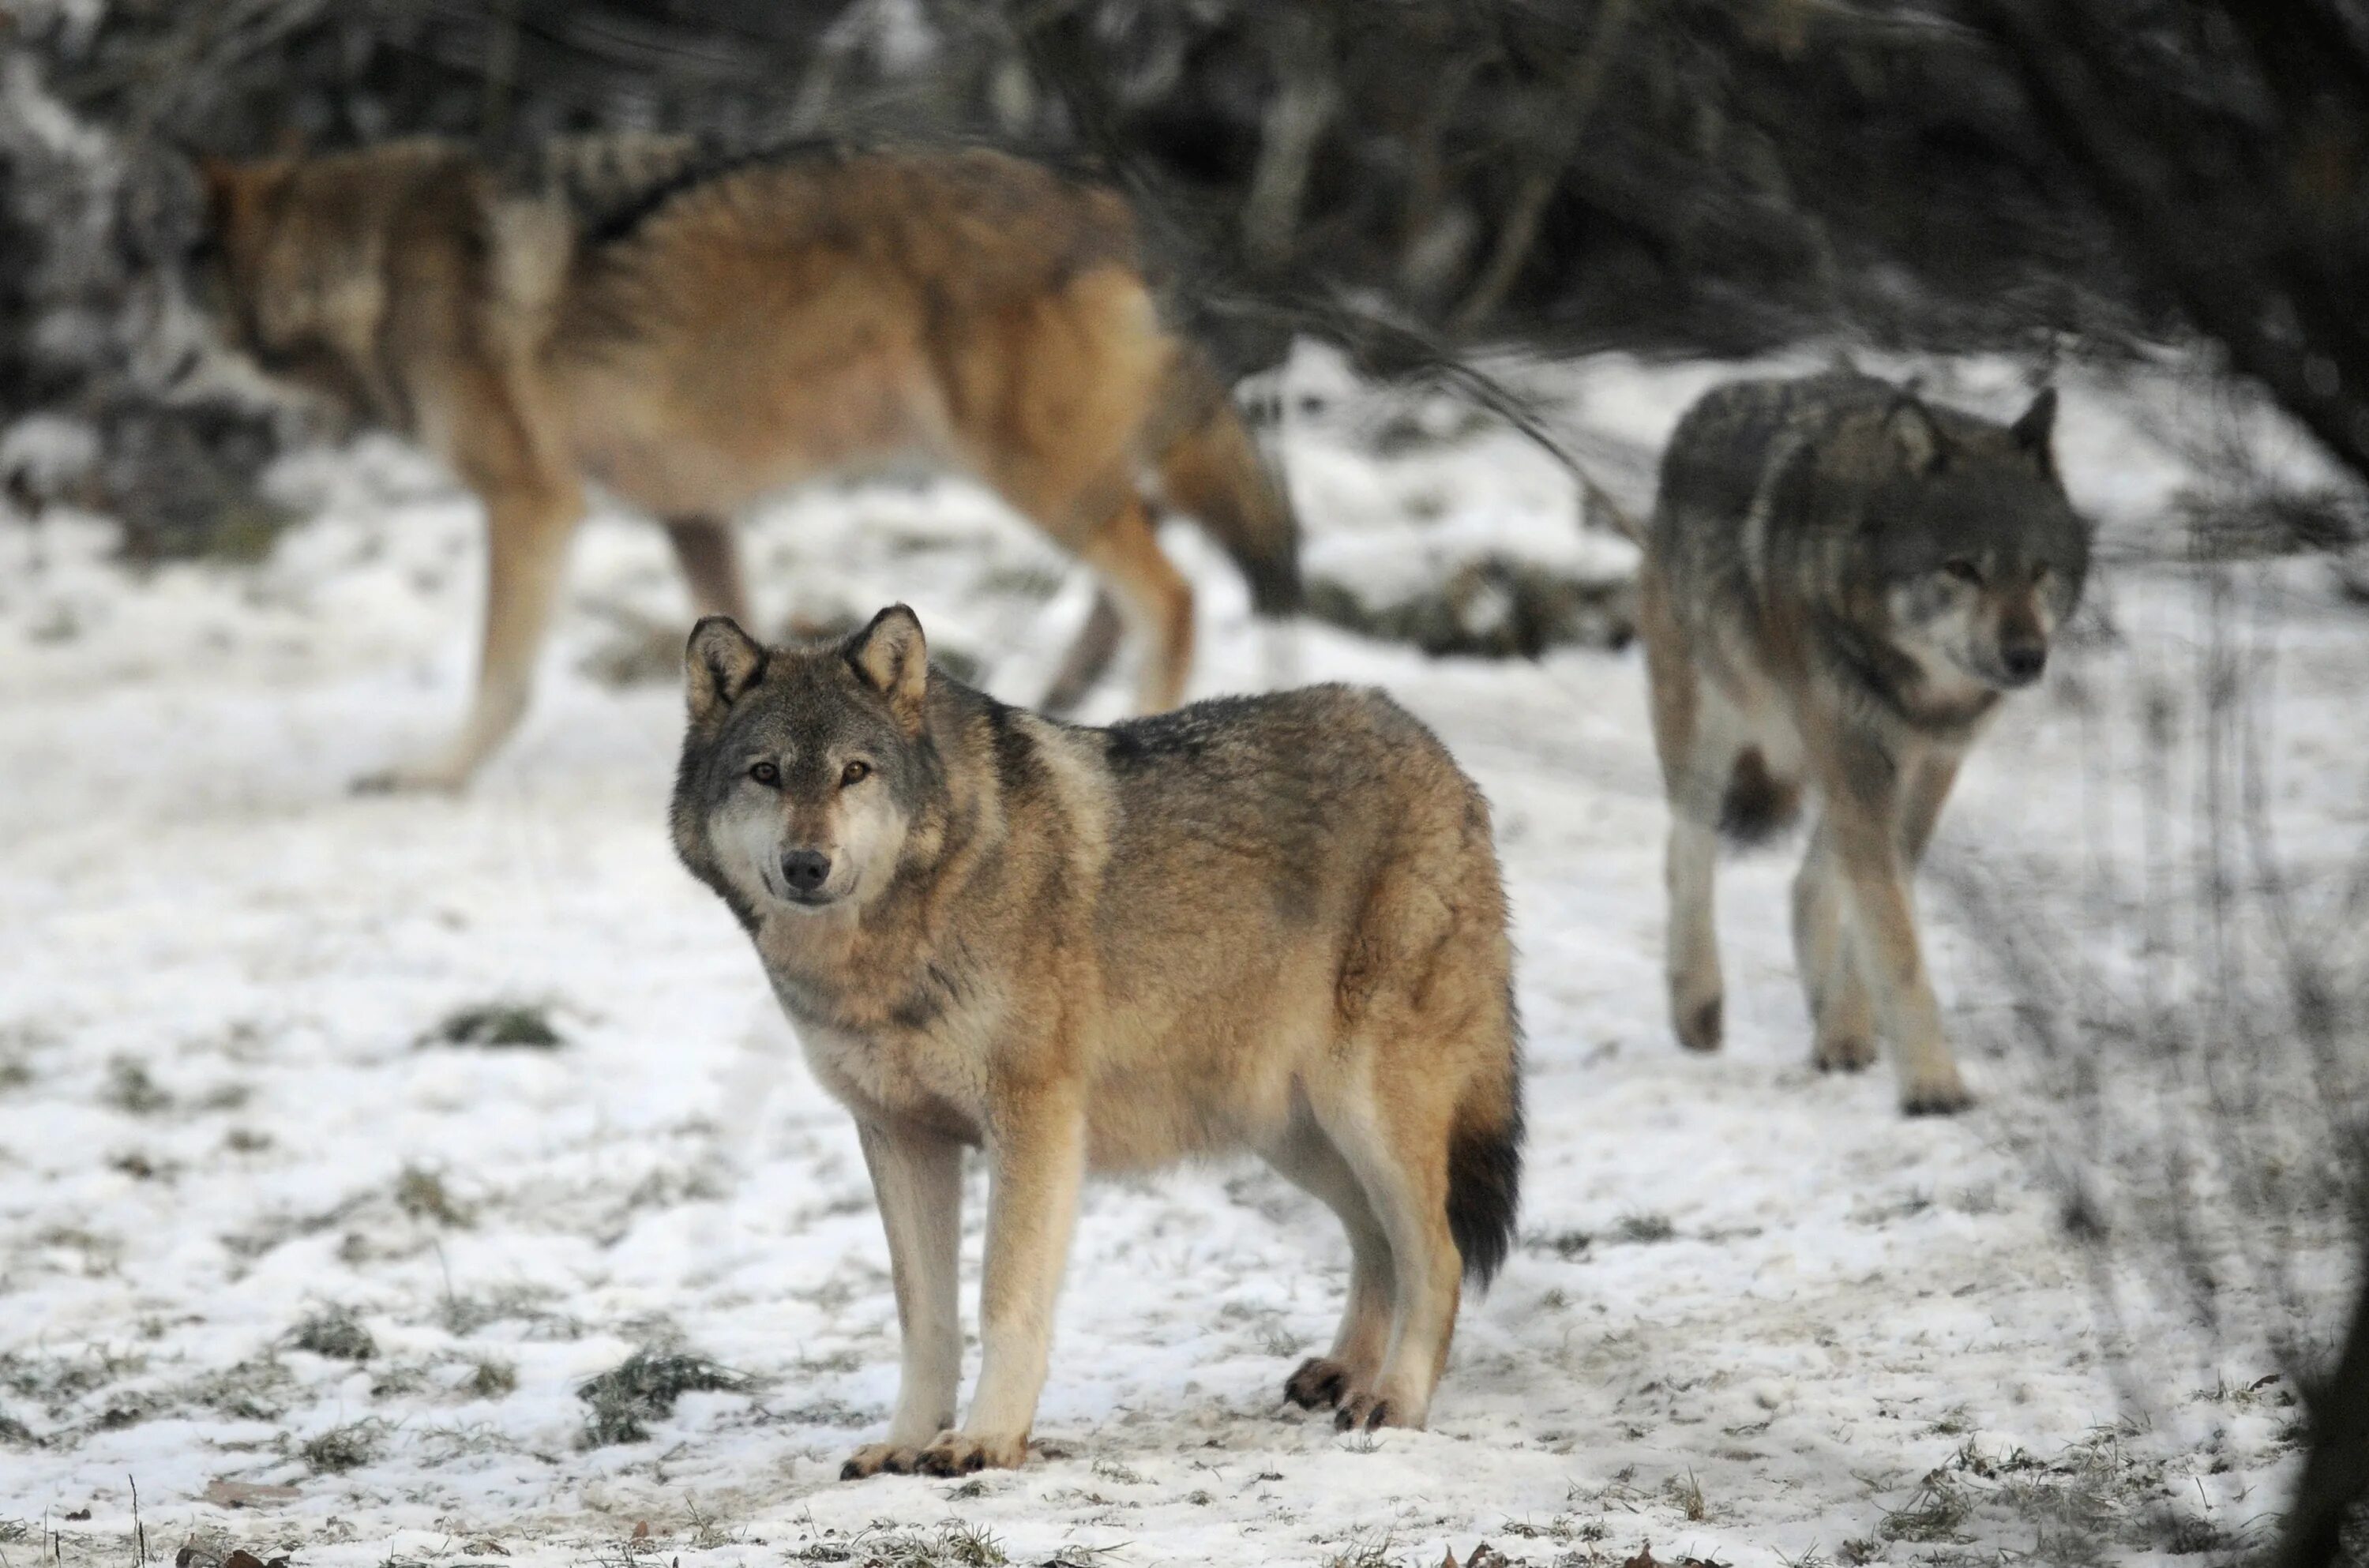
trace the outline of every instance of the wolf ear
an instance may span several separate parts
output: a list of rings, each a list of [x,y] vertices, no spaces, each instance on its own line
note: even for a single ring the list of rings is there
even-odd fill
[[[888,699],[892,710],[908,731],[918,731],[927,689],[928,656],[924,635],[915,613],[901,602],[883,610],[849,645],[847,657],[860,678]]]
[[[762,679],[766,662],[766,651],[728,616],[713,615],[702,618],[692,629],[686,649],[687,696],[690,716],[695,724],[727,708]]]
[[[2034,460],[2043,476],[2053,478],[2056,475],[2053,449],[2053,429],[2057,407],[2057,391],[2052,386],[2042,389],[2030,406],[2009,428],[2009,433],[2020,452]]]
[[[1911,394],[1906,394],[1894,402],[1885,419],[1885,428],[1910,472],[1920,475],[1936,473],[1947,464],[1947,452],[1943,436],[1930,411]]]

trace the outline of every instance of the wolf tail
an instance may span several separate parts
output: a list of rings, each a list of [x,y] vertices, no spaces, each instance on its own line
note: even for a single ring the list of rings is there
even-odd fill
[[[1799,815],[1802,797],[1800,780],[1778,776],[1758,747],[1747,747],[1738,754],[1723,790],[1718,824],[1721,833],[1738,847],[1762,844],[1791,825]]]
[[[1193,516],[1234,561],[1249,585],[1253,611],[1264,617],[1281,617],[1296,612],[1301,604],[1298,522],[1283,486],[1208,362],[1196,349],[1181,346],[1170,371],[1164,410],[1168,439],[1153,458],[1165,504]]]
[[[1503,1264],[1512,1243],[1518,1204],[1524,1122],[1517,1040],[1502,1082],[1477,1087],[1459,1108],[1448,1140],[1447,1219],[1467,1276],[1484,1289]]]

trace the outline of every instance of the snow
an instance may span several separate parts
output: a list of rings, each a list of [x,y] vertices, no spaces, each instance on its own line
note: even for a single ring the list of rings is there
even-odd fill
[[[2132,737],[2166,681],[2187,681],[2208,638],[2199,580],[2133,559],[2100,568],[2098,623],[1976,754],[1941,830],[1925,904],[1939,984],[1982,1104],[1960,1119],[1903,1120],[1888,1079],[1812,1072],[1785,931],[1786,853],[1739,860],[1722,874],[1730,1047],[1698,1059],[1671,1043],[1661,990],[1660,801],[1637,655],[1567,650],[1538,663],[1437,660],[1311,624],[1298,632],[1301,674],[1383,683],[1434,725],[1491,795],[1516,913],[1531,1118],[1521,1244],[1491,1294],[1469,1300],[1430,1431],[1352,1438],[1279,1403],[1281,1379],[1333,1326],[1347,1256],[1331,1218],[1264,1171],[1223,1165],[1095,1187],[1081,1222],[1031,1465],[975,1481],[836,1481],[839,1460],[885,1422],[897,1356],[885,1254],[850,1124],[812,1082],[731,919],[675,864],[662,822],[681,704],[670,683],[611,689],[583,669],[682,611],[658,530],[604,512],[586,529],[539,701],[523,733],[463,799],[355,798],[346,781],[437,739],[461,712],[481,568],[472,502],[401,447],[369,441],[282,464],[278,490],[311,515],[259,567],[120,566],[105,522],[64,511],[0,523],[0,1413],[39,1441],[0,1442],[0,1555],[115,1562],[191,1539],[317,1563],[863,1561],[895,1531],[986,1530],[1017,1563],[1103,1551],[1116,1563],[1431,1562],[1486,1539],[1518,1562],[1622,1562],[1638,1549],[1744,1565],[2043,1550],[2050,1521],[2170,1505],[2234,1537],[2260,1528],[2292,1471],[2291,1421],[2266,1348],[2237,1339],[2210,1368],[2181,1363],[2182,1308],[2141,1279],[2112,1323],[2061,1221],[2068,1128],[2046,1073],[2016,1054],[2009,996],[1939,882],[1977,867],[2058,919],[2134,840],[2152,761]],[[768,507],[750,532],[766,624],[857,615],[897,597],[1007,696],[1039,690],[1090,599],[1080,574],[974,488],[935,482],[817,491]],[[1513,437],[1416,415],[1419,441],[1373,455],[1374,396],[1305,362],[1282,444],[1320,564],[1387,576],[1484,548],[1609,572],[1625,545],[1578,537],[1569,478]],[[2226,573],[2246,603],[2276,605],[2281,840],[2307,854],[2359,843],[2366,799],[2352,722],[2369,642],[2320,569],[2293,563]],[[2182,375],[2066,379],[2063,466],[2110,532],[2135,538],[2198,474]],[[1624,500],[1650,493],[1652,448],[1694,394],[1737,367],[1606,360],[1537,369]],[[642,1444],[586,1448],[578,1385],[647,1344],[685,1345],[757,1380],[754,1392],[687,1393]],[[1207,542],[1179,529],[1171,544],[1201,589],[1202,692],[1257,684],[1263,667],[1241,586]],[[511,1000],[543,1008],[565,1042],[554,1050],[450,1046],[432,1037],[456,1008]],[[2026,395],[2012,364],[1945,365],[1934,391],[2003,414]],[[359,1364],[293,1347],[298,1323],[332,1306],[355,1311],[377,1349]],[[2113,1372],[2137,1348],[2163,1396],[2144,1430]],[[302,1446],[358,1423],[363,1463],[318,1474]],[[235,1510],[204,1499],[219,1481],[294,1489]],[[973,1171],[964,1266],[976,1282],[982,1192]],[[2265,464],[2307,462],[2264,436]]]

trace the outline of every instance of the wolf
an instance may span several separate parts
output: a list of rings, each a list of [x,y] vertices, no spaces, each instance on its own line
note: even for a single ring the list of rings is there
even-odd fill
[[[422,442],[482,498],[489,540],[488,585],[475,700],[459,733],[435,755],[369,781],[388,787],[458,787],[520,719],[588,482],[662,520],[698,611],[748,618],[747,595],[727,518],[762,494],[822,475],[914,461],[974,475],[1099,575],[1104,598],[1054,684],[1056,700],[1073,703],[1101,671],[1127,623],[1151,646],[1137,700],[1146,711],[1174,705],[1188,677],[1194,633],[1192,593],[1154,537],[1164,509],[1195,516],[1241,564],[1258,612],[1279,617],[1298,605],[1297,526],[1287,498],[1205,356],[1162,323],[1125,201],[1054,168],[980,147],[803,147],[731,157],[681,138],[567,139],[500,168],[439,140],[408,140],[329,155],[201,165],[205,215],[184,270],[215,337],[272,379]]]
[[[1669,998],[1680,1043],[1708,1052],[1722,1044],[1723,991],[1714,931],[1713,884],[1719,835],[1759,839],[1794,816],[1806,788],[1818,801],[1818,819],[1792,890],[1792,934],[1821,1070],[1859,1070],[1872,1062],[1879,1032],[1893,1050],[1902,1106],[1909,1115],[1955,1112],[1971,1101],[1946,1040],[1915,922],[1910,882],[1963,759],[2008,692],[2032,685],[2044,670],[2054,636],[2078,603],[2089,565],[2089,531],[2069,505],[2052,451],[2055,393],[2046,389],[2008,427],[1941,406],[1882,379],[1842,370],[1802,379],[1740,381],[1708,392],[1681,419],[1665,452],[1644,552],[1639,606],[1654,735],[1671,812],[1666,854]]]
[[[1294,1370],[1284,1391],[1302,1407],[1332,1406],[1342,1429],[1423,1425],[1448,1353],[1464,1277],[1485,1285],[1508,1251],[1517,1199],[1524,1110],[1506,910],[1485,799],[1426,728],[1378,692],[1327,686],[1212,701],[1104,728],[1072,727],[998,702],[931,667],[920,621],[899,604],[846,640],[767,648],[726,617],[701,620],[687,648],[688,722],[670,814],[679,856],[743,926],[821,1084],[853,1113],[885,1226],[903,1346],[899,1392],[885,1439],[856,1450],[842,1477],[1021,1465],[1047,1363],[1054,1309],[1082,1178],[1247,1149],[1331,1207],[1346,1230],[1352,1257],[1346,1309],[1330,1349]],[[956,1291],[965,1148],[982,1149],[990,1174],[978,1384],[965,1421],[954,1424],[962,1345]]]

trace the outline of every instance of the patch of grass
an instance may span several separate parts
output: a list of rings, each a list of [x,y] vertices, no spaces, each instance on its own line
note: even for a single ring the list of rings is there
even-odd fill
[[[796,1562],[852,1564],[855,1568],[1001,1568],[1011,1561],[996,1538],[979,1528],[952,1521],[933,1530],[892,1530],[877,1525],[844,1540],[828,1538],[813,1542],[794,1556]]]
[[[145,1369],[147,1357],[137,1351],[119,1352],[100,1345],[74,1356],[31,1357],[13,1353],[0,1355],[0,1390],[41,1404],[53,1416],[60,1416],[83,1399]]]
[[[406,1215],[448,1228],[464,1228],[474,1223],[475,1212],[453,1197],[441,1174],[415,1166],[406,1166],[397,1177],[394,1197],[398,1207]]]
[[[2166,1516],[2159,1523],[2160,1549],[2169,1555],[2189,1555],[2227,1552],[2237,1549],[2243,1542],[2214,1521],[2193,1515],[2180,1513]]]
[[[144,1063],[132,1058],[117,1057],[109,1064],[108,1083],[102,1093],[103,1103],[129,1115],[143,1116],[159,1115],[173,1108],[174,1097],[154,1082]]]
[[[686,1496],[685,1507],[692,1532],[688,1544],[694,1550],[710,1550],[724,1546],[742,1544],[745,1532],[727,1529],[720,1525],[714,1516],[703,1513],[694,1497]]]
[[[752,1380],[695,1354],[644,1348],[615,1368],[586,1381],[578,1390],[578,1397],[591,1407],[586,1418],[587,1446],[597,1447],[640,1442],[648,1439],[647,1421],[669,1414],[682,1393],[696,1391],[747,1391]]]
[[[1672,1221],[1665,1216],[1654,1213],[1630,1215],[1619,1220],[1615,1231],[1622,1241],[1639,1243],[1658,1243],[1675,1239],[1677,1232]]]
[[[170,1180],[178,1173],[179,1166],[169,1162],[161,1164],[142,1150],[131,1150],[112,1156],[108,1162],[109,1168],[137,1181]]]
[[[412,1449],[419,1462],[431,1468],[450,1464],[463,1458],[520,1451],[516,1444],[490,1423],[478,1423],[466,1426],[431,1427],[418,1434]]]
[[[1683,1478],[1674,1474],[1665,1482],[1664,1494],[1679,1507],[1688,1521],[1700,1523],[1708,1519],[1708,1506],[1700,1483],[1690,1469]]]
[[[383,1365],[374,1375],[369,1392],[373,1400],[382,1400],[416,1394],[431,1386],[428,1368],[418,1362],[398,1362],[392,1365]]]
[[[1042,1563],[1039,1568],[1093,1568],[1120,1550],[1120,1546],[1090,1547],[1073,1543],[1062,1547]]]
[[[200,1378],[176,1391],[183,1401],[238,1421],[276,1422],[286,1413],[287,1396],[294,1389],[295,1378],[276,1356],[269,1356],[243,1362]]]
[[[381,1449],[388,1428],[385,1423],[372,1418],[326,1429],[297,1446],[297,1454],[315,1474],[343,1474],[370,1462]]]
[[[516,1365],[509,1361],[494,1357],[481,1357],[475,1360],[471,1374],[461,1386],[466,1391],[477,1397],[490,1399],[505,1398],[517,1391],[518,1383]]]
[[[543,1003],[498,1001],[463,1007],[447,1015],[430,1033],[429,1040],[449,1046],[489,1048],[557,1049],[566,1042],[551,1022],[548,1010]]]
[[[1323,1568],[1393,1568],[1392,1551],[1394,1539],[1388,1532],[1381,1532],[1371,1536],[1355,1536],[1337,1551],[1324,1559]]]
[[[378,1348],[372,1336],[349,1307],[336,1304],[307,1315],[292,1332],[291,1343],[297,1348],[332,1358],[363,1362],[376,1355]]]
[[[854,1406],[836,1398],[825,1396],[781,1412],[784,1420],[795,1425],[852,1429],[871,1425],[884,1418],[884,1413],[876,1408]]]
[[[536,1325],[560,1322],[564,1333],[552,1337],[580,1337],[580,1325],[544,1306],[556,1293],[539,1286],[513,1285],[498,1288],[485,1295],[460,1296],[447,1293],[438,1311],[439,1322],[449,1333],[464,1337],[487,1325],[514,1319]]]
[[[1871,1538],[1848,1538],[1837,1548],[1840,1560],[1852,1568],[1860,1568],[1877,1558],[1881,1552],[1880,1545]]]
[[[1911,1500],[1900,1509],[1887,1513],[1877,1532],[1885,1539],[1916,1543],[1953,1542],[1962,1539],[1957,1532],[1971,1512],[1972,1503],[1963,1485],[1945,1471],[1940,1470],[1928,1473]]]
[[[1586,1255],[1592,1247],[1595,1239],[1590,1233],[1575,1230],[1567,1230],[1556,1232],[1535,1234],[1526,1240],[1525,1245],[1531,1250],[1548,1253],[1565,1262],[1575,1261]]]

